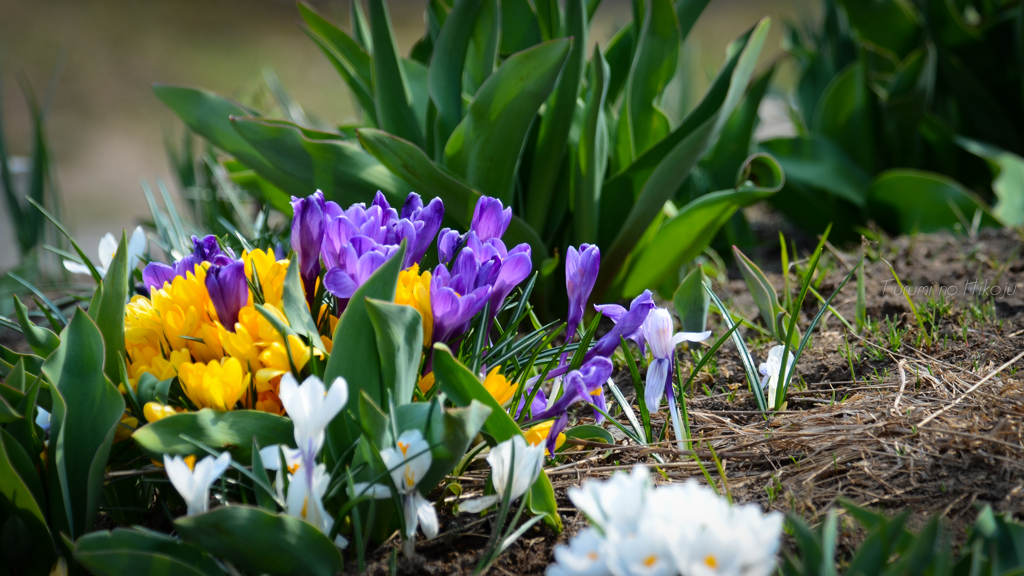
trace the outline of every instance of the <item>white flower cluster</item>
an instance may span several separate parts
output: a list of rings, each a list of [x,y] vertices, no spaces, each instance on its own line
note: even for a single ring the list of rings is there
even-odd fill
[[[590,481],[569,490],[569,498],[593,523],[571,540],[568,546],[560,545],[554,551],[556,563],[548,567],[546,576],[717,576],[721,575],[766,576],[774,571],[783,519],[781,513],[773,512],[765,515],[757,505],[733,506],[711,490],[691,480],[687,483],[653,487],[646,467],[637,465],[630,474],[618,473],[605,481]]]

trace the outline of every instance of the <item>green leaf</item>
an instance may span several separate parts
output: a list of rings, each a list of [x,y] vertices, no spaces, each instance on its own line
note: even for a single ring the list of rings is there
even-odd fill
[[[627,83],[626,98],[623,108],[631,144],[630,158],[634,158],[647,150],[665,135],[669,128],[664,113],[656,108],[655,103],[676,72],[681,39],[676,12],[671,0],[646,0],[647,8]]]
[[[992,185],[997,201],[992,211],[994,217],[1007,227],[1019,227],[1024,225],[1024,158],[1001,149],[993,145],[962,137],[957,137],[956,142],[967,151],[985,160],[988,164],[994,177]]]
[[[128,295],[129,272],[127,268],[128,253],[126,233],[122,230],[122,236],[113,260],[108,268],[102,284],[102,295],[96,308],[90,305],[89,314],[102,334],[105,349],[104,372],[109,380],[116,384],[121,384],[120,364],[125,361],[124,327],[125,307]]]
[[[350,398],[358,398],[363,390],[378,406],[386,405],[387,396],[383,386],[383,376],[379,361],[380,356],[372,322],[366,304],[367,297],[393,303],[395,297],[398,277],[407,247],[404,240],[399,249],[356,290],[338,321],[332,340],[332,351],[324,371],[324,381],[329,387],[337,377],[343,377],[347,382]],[[344,413],[332,421],[327,429],[328,464],[334,464],[360,435],[358,429]]]
[[[436,398],[429,403],[421,402],[411,403],[396,407],[396,424],[399,434],[408,430],[420,430],[431,447],[432,464],[418,485],[422,493],[426,495],[453,470],[465,455],[470,445],[491,413],[492,409],[479,402],[474,400],[465,408],[444,409],[441,402]]]
[[[510,205],[515,174],[530,126],[539,108],[551,93],[568,54],[571,42],[564,39],[547,42],[511,56],[482,85],[470,105],[466,116],[452,134],[445,148],[446,165],[463,177],[468,184],[485,194],[499,199],[506,205]]]
[[[22,414],[17,411],[9,402],[6,398],[0,395],[0,424],[8,424],[24,418]]]
[[[471,96],[475,95],[490,75],[494,72],[497,60],[500,37],[500,14],[497,0],[483,0],[472,28],[466,56],[463,80],[464,92]]]
[[[866,195],[871,177],[840,148],[829,139],[820,135],[803,138],[782,138],[765,141],[760,144],[760,149],[771,154],[777,159],[785,174],[787,182],[798,182],[816,189],[823,190],[862,208],[866,206]]]
[[[138,428],[132,436],[137,446],[151,458],[161,460],[165,453],[173,456],[200,455],[206,454],[193,443],[182,438],[183,434],[215,449],[230,451],[234,460],[244,463],[250,462],[253,437],[262,446],[280,444],[293,445],[294,441],[293,425],[290,419],[274,414],[252,410],[239,410],[228,412],[220,412],[208,408],[195,412],[185,412],[166,417]]]
[[[412,187],[426,198],[440,197],[444,203],[445,216],[453,219],[465,228],[469,228],[475,206],[482,194],[468,186],[431,161],[423,151],[409,142],[375,129],[360,129],[357,134],[364,147],[396,175],[405,180],[414,183]],[[547,250],[537,233],[520,218],[514,215],[503,239],[510,245],[524,242],[530,245],[532,257],[535,267],[546,258]]]
[[[337,547],[319,530],[305,521],[285,515],[273,514],[261,509],[245,506],[224,506],[205,513],[176,519],[173,525],[183,539],[201,546],[209,552],[249,573],[298,575],[305,574],[332,576],[342,570],[342,556]]]
[[[501,9],[501,23],[500,56],[507,56],[533,46],[542,42],[540,27],[537,14],[528,0],[504,0],[500,1]]]
[[[274,496],[261,487],[261,484],[270,487],[271,483],[259,452],[260,447],[256,438],[254,436],[251,457],[251,462],[252,472],[254,479],[252,488],[256,498],[257,505],[262,509],[272,512],[277,512],[277,507]]]
[[[454,358],[450,350],[444,344],[434,344],[433,368],[436,380],[441,389],[456,406],[463,407],[471,406],[475,400],[492,410],[483,425],[483,430],[496,444],[522,434],[518,426],[508,413],[493,398],[476,376]],[[542,473],[530,488],[530,509],[534,514],[546,516],[545,522],[555,530],[560,531],[562,526],[550,481],[546,474]]]
[[[304,197],[319,188],[330,199],[345,205],[364,200],[373,191],[380,189],[394,203],[401,204],[412,187],[392,174],[373,157],[360,148],[356,143],[341,140],[312,138],[315,133],[283,121],[269,121],[256,118],[232,118],[231,123],[241,138],[296,182],[301,182],[298,188],[285,188],[287,192]]]
[[[740,270],[749,291],[762,316],[766,328],[776,336],[780,342],[785,342],[784,335],[779,332],[776,320],[777,316],[783,309],[780,305],[774,287],[760,268],[736,247],[734,245],[733,250],[735,261]]]
[[[174,380],[174,377],[163,380],[159,380],[152,374],[147,372],[142,374],[137,381],[136,392],[139,403],[143,406],[149,402],[157,402],[165,405],[168,401],[170,387]]]
[[[867,69],[863,60],[858,60],[836,75],[826,89],[817,105],[812,127],[835,142],[868,173],[872,173],[874,169],[875,139],[872,109],[872,94],[868,86]]]
[[[368,298],[364,302],[376,339],[384,388],[392,395],[395,405],[401,405],[411,402],[418,378],[423,346],[422,316],[414,307]]]
[[[24,363],[25,371],[30,374],[38,375],[41,370],[43,359],[33,354],[23,354],[15,352],[1,345],[0,346],[0,368],[4,368],[1,372],[7,372],[20,362]]]
[[[676,312],[680,320],[682,330],[686,332],[702,332],[706,330],[707,318],[711,299],[704,289],[703,283],[707,281],[704,275],[702,267],[696,266],[682,281],[673,295],[673,301]]]
[[[700,254],[712,240],[718,231],[738,209],[772,196],[783,185],[780,170],[775,181],[763,180],[764,187],[747,184],[735,190],[724,190],[705,195],[685,205],[676,216],[666,221],[657,231],[653,238],[638,255],[631,267],[623,288],[623,295],[628,296],[639,294],[648,286],[657,286],[673,273],[677,273],[679,266]],[[747,163],[770,164],[774,163],[766,157],[753,156]]]
[[[290,263],[287,270],[283,290],[282,309],[291,329],[301,336],[305,337],[311,346],[326,353],[326,349],[321,339],[316,323],[311,315],[310,310],[305,298],[300,277],[297,255],[293,254],[290,258]]]
[[[0,510],[3,516],[19,518],[27,527],[31,542],[28,566],[30,573],[47,573],[55,557],[51,536],[45,516],[46,503],[42,484],[31,460],[17,440],[5,430],[0,430],[0,491]]]
[[[35,353],[39,356],[45,358],[56,349],[60,342],[56,334],[45,328],[37,326],[28,318],[28,310],[15,294],[12,298],[20,327],[26,341]]]
[[[720,189],[733,185],[735,181],[737,169],[742,166],[752,151],[752,140],[756,124],[759,120],[758,110],[775,71],[775,66],[771,66],[768,70],[752,81],[747,93],[725,123],[717,140],[701,162],[701,168],[707,173],[711,183],[710,190]]]
[[[161,533],[137,529],[119,528],[110,532],[102,531],[94,532],[77,539],[74,552],[75,559],[91,572],[100,576],[115,576],[123,574],[179,574],[193,576],[217,576],[225,573],[218,565],[202,548]]]
[[[416,115],[413,108],[413,98],[399,59],[389,13],[383,0],[369,0],[369,9],[370,29],[373,42],[373,88],[376,105],[376,115],[382,129],[407,139],[422,147],[425,143],[423,127],[416,122]]]
[[[599,426],[593,425],[579,425],[565,431],[566,437],[584,440],[595,440],[609,444],[616,444],[614,437],[606,430]]]
[[[155,95],[174,111],[192,131],[202,136],[215,146],[229,153],[285,192],[308,195],[308,185],[279,169],[276,165],[267,159],[236,132],[230,120],[231,117],[259,116],[256,112],[232,101],[203,90],[158,84],[153,87]],[[290,206],[285,213],[290,215]]]
[[[555,186],[566,152],[566,147],[586,66],[586,54],[588,30],[584,0],[566,0],[566,26],[565,37],[572,38],[572,44],[556,88],[548,99],[539,125],[530,168],[529,185],[526,194],[526,219],[535,230],[544,230],[551,208],[553,195],[556,191]],[[567,194],[568,190],[558,189],[558,194]]]
[[[602,246],[606,245],[604,239],[614,237],[602,258],[602,268],[595,289],[598,297],[604,293],[637,243],[668,200],[685,180],[738,102],[750,79],[769,29],[769,19],[764,19],[749,33],[735,42],[729,51],[732,55],[701,103],[687,117],[679,127],[638,158],[633,164],[606,182],[602,191],[601,222]]]
[[[705,8],[709,4],[710,0],[676,0],[675,5],[681,36],[681,40],[685,40]]]
[[[838,0],[838,4],[842,6],[851,26],[858,38],[889,51],[900,59],[917,46],[922,32],[917,11],[909,0],[877,0],[866,2],[859,0]]]
[[[434,139],[437,150],[436,158],[440,158],[444,145],[462,118],[462,90],[463,68],[474,23],[480,10],[481,0],[457,0],[440,31],[434,49],[434,55],[430,62],[428,78],[428,88],[431,99],[437,108],[438,114],[434,128]]]
[[[892,169],[879,174],[872,182],[868,191],[869,209],[874,219],[887,230],[902,234],[925,233],[952,228],[959,224],[972,222],[976,212],[980,212],[980,225],[984,227],[999,227],[999,222],[979,198],[954,180],[940,174],[910,169]]]
[[[61,335],[61,344],[44,362],[42,370],[51,384],[52,408],[48,467],[56,477],[57,491],[51,491],[51,511],[63,500],[63,513],[67,521],[69,534],[73,539],[93,528],[102,492],[104,473],[114,434],[125,408],[121,395],[103,374],[104,356],[103,339],[100,329],[84,311],[78,309]]]
[[[607,167],[609,147],[608,132],[605,110],[610,70],[598,46],[595,46],[591,61],[590,90],[587,96],[584,108],[584,121],[578,145],[574,179],[575,193],[573,214],[574,238],[577,243],[596,243],[598,239],[599,212],[602,186]]]

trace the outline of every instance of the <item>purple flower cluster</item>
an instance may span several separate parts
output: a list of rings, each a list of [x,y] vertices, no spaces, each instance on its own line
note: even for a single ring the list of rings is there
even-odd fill
[[[291,243],[298,256],[300,272],[308,301],[312,307],[315,294],[316,282],[321,270],[321,261],[326,272],[323,280],[325,289],[339,299],[346,300],[395,252],[402,241],[406,241],[408,246],[403,263],[403,269],[422,259],[440,226],[444,211],[442,201],[436,198],[425,206],[417,193],[410,193],[402,208],[401,214],[390,206],[383,194],[379,190],[369,208],[360,203],[343,210],[337,203],[324,200],[322,192],[318,191],[308,198],[292,198],[293,216]]]
[[[169,265],[159,262],[151,262],[143,269],[143,282],[146,289],[161,288],[167,283],[172,282],[175,277],[186,277],[187,273],[194,273],[195,266],[203,262],[208,262],[216,266],[223,266],[235,261],[235,256],[230,249],[221,250],[216,237],[212,234],[201,238],[192,235],[193,252]]]

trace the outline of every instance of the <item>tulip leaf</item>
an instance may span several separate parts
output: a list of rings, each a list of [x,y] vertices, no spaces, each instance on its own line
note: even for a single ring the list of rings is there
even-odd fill
[[[389,302],[394,302],[398,278],[407,245],[404,239],[398,250],[357,289],[349,301],[336,326],[332,341],[332,352],[325,368],[323,381],[329,386],[340,376],[346,379],[349,389],[349,398],[358,398],[363,390],[377,406],[386,405],[387,395],[384,384],[377,341],[366,301],[371,298]],[[333,465],[359,436],[358,426],[344,413],[329,424],[327,430],[328,465]]]
[[[522,433],[517,424],[489,393],[477,377],[456,359],[444,344],[435,344],[433,360],[434,374],[440,388],[457,407],[469,407],[476,401],[492,410],[483,425],[483,430],[495,445]],[[557,504],[550,481],[545,473],[541,473],[530,489],[530,509],[534,514],[545,515],[545,522],[556,531],[561,531],[562,524],[557,512]]]
[[[207,139],[212,145],[229,153],[272,183],[286,192],[301,195],[308,195],[308,188],[306,184],[278,168],[276,164],[265,158],[235,130],[230,120],[231,117],[259,116],[256,112],[230,100],[204,90],[156,84],[153,89],[156,96],[174,111],[192,131]],[[278,202],[274,207],[283,208]],[[284,206],[287,206],[287,196],[284,200]],[[290,215],[290,206],[285,213]]]
[[[680,43],[680,34],[676,12],[671,0],[648,0],[641,30],[627,82],[626,96],[621,117],[625,120],[626,131],[622,133],[630,143],[629,158],[634,158],[648,149],[669,132],[669,125],[664,113],[656,108],[655,103],[676,72]]]
[[[179,574],[191,576],[215,576],[226,574],[211,557],[201,548],[165,534],[139,529],[119,528],[110,532],[100,531],[88,534],[78,539],[74,551],[74,558],[92,573],[102,576],[115,576],[123,574]]]
[[[567,0],[565,37],[572,38],[572,45],[556,87],[545,105],[545,111],[540,121],[530,169],[529,187],[526,194],[526,219],[535,230],[544,230],[552,203],[552,197],[562,164],[577,104],[577,100],[585,71],[588,30],[584,0]]]
[[[608,431],[601,427],[596,425],[579,425],[565,431],[566,438],[574,438],[582,440],[595,440],[609,444],[616,444],[614,438]]]
[[[33,354],[25,354],[16,352],[0,345],[0,372],[7,373],[16,365],[20,362],[23,362],[24,368],[26,373],[36,375],[40,373],[43,362],[42,358]]]
[[[121,381],[120,365],[125,361],[124,328],[125,306],[128,296],[129,269],[127,269],[128,251],[126,234],[122,230],[122,236],[112,261],[107,270],[102,283],[96,290],[100,295],[98,306],[90,305],[89,314],[102,334],[105,349],[104,372],[109,380],[116,384],[129,384]]]
[[[444,203],[446,217],[450,217],[465,228],[469,228],[474,210],[481,194],[454,177],[444,169],[431,161],[423,151],[407,141],[375,129],[362,129],[357,132],[363,146],[397,176],[413,184],[412,189],[416,190],[426,198],[440,197]],[[509,245],[525,243],[530,245],[532,258],[536,267],[546,256],[547,250],[539,235],[522,219],[514,215],[503,239]]]
[[[169,396],[170,387],[174,380],[174,377],[163,380],[159,380],[157,377],[150,373],[146,372],[139,376],[136,387],[136,393],[139,404],[143,406],[149,402],[157,402],[161,404],[168,404]]]
[[[368,298],[364,302],[375,334],[384,388],[392,395],[395,405],[402,405],[412,401],[414,388],[417,382],[422,355],[423,339],[422,316],[414,307]]]
[[[471,27],[471,33],[466,53],[462,87],[463,91],[470,95],[475,95],[490,75],[494,72],[498,54],[500,31],[500,16],[498,4],[498,0],[482,0],[476,18]]]
[[[59,344],[59,339],[56,334],[46,328],[35,325],[28,317],[28,310],[16,295],[13,295],[13,301],[18,322],[26,341],[35,354],[45,359]]]
[[[514,177],[530,126],[538,110],[550,94],[555,85],[570,48],[571,40],[560,39],[543,43],[509,57],[482,85],[470,105],[465,117],[452,134],[445,147],[445,159],[448,167],[465,179],[466,183],[487,195],[499,198],[506,206],[511,204]]]
[[[702,332],[706,330],[707,320],[710,304],[710,298],[704,289],[703,285],[706,280],[702,267],[696,266],[682,281],[673,295],[673,303],[681,324],[683,332]]]
[[[754,165],[761,166],[769,174],[762,179],[764,186],[755,186],[748,182],[734,190],[724,190],[705,195],[685,205],[675,216],[663,223],[633,262],[626,277],[623,292],[627,297],[639,294],[648,286],[655,286],[660,284],[683,264],[699,255],[710,242],[718,231],[738,209],[770,197],[782,187],[782,176],[773,160],[766,156],[754,155],[745,163],[745,169]]]
[[[396,407],[396,424],[399,434],[408,430],[420,430],[431,448],[432,463],[428,471],[419,482],[418,487],[425,496],[453,470],[465,455],[472,441],[476,436],[493,410],[475,399],[465,408],[444,409],[436,397],[429,403],[421,402],[411,403]]]
[[[760,144],[760,149],[771,154],[777,159],[785,174],[787,182],[797,182],[832,194],[862,208],[866,205],[866,195],[871,177],[840,148],[829,139],[820,135],[810,137],[782,138],[765,141]]]
[[[575,204],[573,212],[573,223],[576,242],[582,243],[596,243],[598,239],[599,210],[602,185],[607,166],[609,140],[605,109],[610,69],[598,46],[595,46],[591,62],[590,90],[587,96],[584,108],[584,119],[578,145],[578,154],[575,165],[574,183],[575,187]]]
[[[983,227],[999,227],[1000,223],[980,199],[973,193],[955,181],[943,175],[924,171],[908,169],[892,169],[879,174],[871,183],[868,194],[869,209],[875,220],[886,230],[902,234],[925,233],[951,228],[957,225],[970,226],[977,212],[980,216],[979,224]]]
[[[301,184],[298,188],[284,190],[298,196],[304,197],[319,188],[327,198],[346,205],[363,200],[370,191],[381,190],[391,202],[401,204],[412,187],[391,173],[374,158],[355,143],[333,138],[324,139],[325,134],[318,134],[283,121],[269,121],[257,118],[232,118],[231,124],[242,138],[267,159]]]
[[[193,455],[204,456],[205,452],[198,448],[194,443],[182,438],[183,434],[217,450],[229,450],[236,461],[246,463],[250,462],[253,437],[262,446],[279,444],[294,445],[293,425],[290,419],[274,414],[252,410],[221,412],[207,408],[196,412],[185,412],[172,415],[138,428],[132,436],[137,446],[151,458],[160,459],[166,454],[177,456]]]
[[[838,0],[852,28],[856,30],[860,39],[889,51],[900,59],[918,45],[922,30],[917,11],[912,2],[908,0],[877,0],[869,2],[858,0]]]
[[[739,101],[751,77],[769,28],[769,20],[765,19],[729,47],[732,56],[723,68],[702,101],[684,120],[681,125],[639,157],[628,167],[605,182],[602,191],[601,218],[601,245],[611,245],[602,255],[602,270],[595,287],[598,297],[608,289],[624,262],[669,199],[682,184]]]
[[[501,9],[501,23],[500,54],[504,57],[528,48],[542,42],[540,27],[537,15],[529,0],[504,0],[500,1]]]
[[[298,334],[306,338],[311,346],[325,353],[327,352],[319,333],[316,323],[311,315],[309,307],[306,301],[301,282],[297,255],[293,253],[287,270],[283,289],[282,308],[290,327]]]
[[[433,128],[435,145],[440,152],[457,125],[462,119],[462,91],[463,69],[470,38],[482,0],[458,0],[442,26],[438,36],[430,63],[428,78],[428,88],[431,99],[437,108],[437,120]]]
[[[372,60],[373,68],[374,93],[378,123],[382,129],[407,139],[422,147],[425,143],[423,128],[417,121],[413,105],[413,100],[403,67],[398,56],[389,13],[383,0],[369,0],[369,10],[370,30],[374,47]]]
[[[45,515],[46,503],[42,484],[31,460],[23,448],[7,430],[0,430],[0,510],[3,516],[17,518],[23,522],[27,528],[31,544],[26,573],[46,573],[52,564],[54,555],[51,536]]]
[[[992,213],[1004,226],[1017,227],[1024,225],[1024,158],[993,145],[962,137],[955,140],[967,151],[985,160],[989,165],[994,177],[992,185],[997,200]]]
[[[24,418],[22,414],[18,412],[4,396],[0,394],[0,424],[8,424]]]
[[[865,171],[872,173],[874,168],[875,136],[873,129],[874,123],[872,111],[872,92],[868,86],[867,65],[863,60],[858,60],[835,76],[822,95],[816,107],[813,125],[816,130],[836,143]]]
[[[51,511],[67,521],[66,528],[72,539],[93,529],[102,492],[104,474],[115,431],[125,408],[125,403],[117,389],[103,374],[104,354],[104,340],[100,329],[84,311],[78,308],[61,335],[61,343],[43,364],[42,371],[51,384],[52,407],[48,464],[51,474]],[[58,509],[62,498],[63,512]]]
[[[342,570],[342,556],[337,547],[319,530],[303,520],[282,514],[275,514],[250,506],[224,506],[205,513],[176,519],[173,525],[183,539],[240,568],[246,572],[255,574],[332,576]]]

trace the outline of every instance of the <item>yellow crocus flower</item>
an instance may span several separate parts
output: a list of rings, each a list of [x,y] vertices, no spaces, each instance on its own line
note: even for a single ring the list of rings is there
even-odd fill
[[[524,436],[531,445],[539,445],[545,442],[551,431],[554,421],[550,420],[532,427],[524,432]],[[565,443],[566,437],[564,433],[559,433],[556,439],[556,450]],[[547,451],[547,455],[551,455],[550,451]]]
[[[484,388],[492,395],[499,405],[503,405],[511,400],[517,388],[515,384],[511,383],[502,375],[498,373],[499,367],[494,367],[488,374],[483,383]]]
[[[178,369],[179,380],[188,398],[199,408],[209,407],[221,411],[231,411],[248,389],[252,377],[244,372],[241,364],[237,359],[229,357],[220,361],[212,360],[208,364],[184,362]]]
[[[415,308],[422,315],[423,340],[425,345],[430,345],[432,336],[433,322],[430,294],[431,272],[427,270],[420,274],[418,264],[414,263],[411,267],[399,273],[395,302]]]

